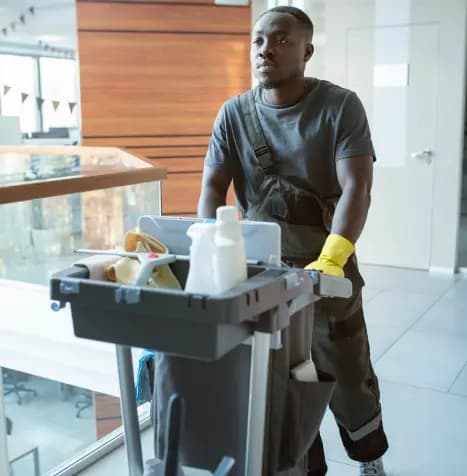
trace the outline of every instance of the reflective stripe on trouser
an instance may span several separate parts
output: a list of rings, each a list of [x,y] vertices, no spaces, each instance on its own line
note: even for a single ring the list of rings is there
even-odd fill
[[[350,458],[361,462],[373,460],[383,455],[389,446],[383,429],[378,381],[371,364],[368,337],[364,320],[360,289],[355,289],[353,297],[349,300],[339,299],[324,299],[316,304],[312,351],[313,358],[318,369],[336,378],[336,386],[329,405],[338,424],[342,441]],[[316,441],[309,453],[309,469],[313,475],[326,474],[322,471],[325,467],[323,451],[319,449],[320,442]]]

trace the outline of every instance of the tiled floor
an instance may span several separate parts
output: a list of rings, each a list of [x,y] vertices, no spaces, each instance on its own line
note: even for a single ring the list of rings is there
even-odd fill
[[[391,447],[384,459],[389,476],[467,476],[467,429],[467,279],[433,275],[424,272],[363,266],[363,272],[368,286],[364,294],[366,317],[374,366],[379,377],[382,395],[384,423]],[[332,415],[328,412],[323,423],[322,432],[328,458],[331,462],[329,476],[357,475],[357,468],[348,470],[353,463],[343,450]]]
[[[384,459],[389,476],[467,476],[467,278],[433,275],[418,271],[362,266],[367,286],[364,293],[365,309],[374,366],[379,377],[382,394],[384,423],[391,447]],[[349,476],[358,474],[358,467],[344,453],[332,415],[328,412],[323,423],[322,432],[329,464],[328,476]],[[128,474],[123,466],[124,452],[120,449],[85,473],[95,476]],[[146,455],[151,453],[151,438],[147,431],[142,440]]]

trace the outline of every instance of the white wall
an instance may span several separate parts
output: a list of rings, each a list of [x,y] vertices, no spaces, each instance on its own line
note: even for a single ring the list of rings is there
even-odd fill
[[[435,163],[434,201],[433,216],[431,266],[448,268],[456,266],[458,229],[459,225],[462,170],[465,88],[466,24],[466,2],[462,0],[443,1],[443,15],[440,19],[440,74],[438,106],[439,116],[437,139],[439,159]],[[426,10],[420,9],[425,14],[430,14]]]
[[[467,2],[462,0],[362,0],[304,0],[300,2],[315,24],[315,41],[316,51],[306,73],[346,86],[347,75],[346,38],[348,28],[368,27],[374,25],[376,17],[380,26],[397,24],[432,23],[434,18],[439,22],[439,49],[432,54],[437,55],[439,64],[436,137],[434,138],[435,148],[433,194],[433,204],[427,204],[426,213],[432,213],[432,234],[426,237],[430,247],[430,267],[455,270],[457,255],[457,242],[460,212],[463,148],[466,36]],[[267,0],[253,0],[252,7],[253,22],[259,14],[269,6]],[[423,117],[419,125],[423,128]],[[379,10],[376,16],[375,9]]]

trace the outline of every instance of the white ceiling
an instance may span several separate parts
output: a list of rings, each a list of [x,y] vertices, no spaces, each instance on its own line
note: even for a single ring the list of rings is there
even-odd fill
[[[52,47],[62,47],[76,49],[76,13],[75,0],[0,0],[0,43],[17,43],[31,45],[37,45],[40,41]],[[11,31],[10,22],[16,22],[16,31]],[[8,33],[5,37],[2,31],[4,27],[8,27]],[[20,23],[20,17],[25,14],[25,24]],[[32,5],[35,9],[33,16],[28,10]]]

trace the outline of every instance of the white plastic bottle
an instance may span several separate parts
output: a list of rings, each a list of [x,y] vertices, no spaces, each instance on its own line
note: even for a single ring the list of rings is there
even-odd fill
[[[185,292],[205,294],[212,294],[217,291],[213,277],[213,256],[215,252],[214,240],[215,228],[215,223],[194,223],[187,229],[187,235],[193,240],[190,249],[190,265],[187,279],[185,287]]]
[[[238,218],[236,207],[230,206],[222,206],[217,209],[216,214],[215,233],[214,240],[215,250],[213,258],[213,267],[215,287],[218,293],[223,292],[237,285],[247,279],[247,269],[243,236]]]

